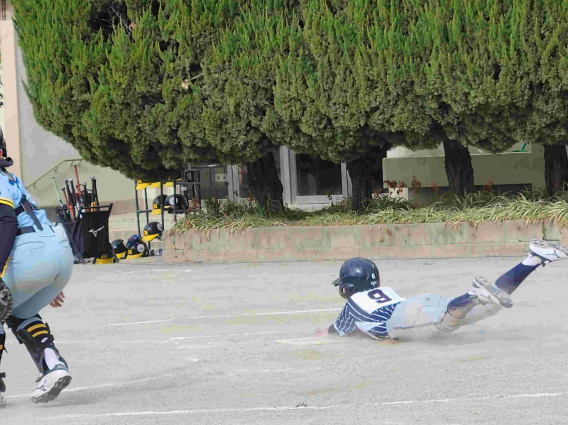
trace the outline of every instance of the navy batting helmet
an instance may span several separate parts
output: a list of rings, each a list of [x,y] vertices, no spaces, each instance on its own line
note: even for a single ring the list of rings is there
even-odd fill
[[[143,230],[144,236],[142,237],[142,241],[147,242],[151,241],[152,240],[157,237],[161,236],[163,228],[161,223],[153,222],[149,222],[144,228],[144,232]]]
[[[165,195],[160,195],[153,200],[152,204],[153,210],[150,215],[159,215],[162,213],[162,209],[166,210],[167,212],[169,208],[166,202],[166,201],[168,197]]]
[[[127,253],[127,249],[122,239],[116,239],[118,240],[114,240],[111,244],[113,252],[119,259],[126,257]]]
[[[178,194],[169,196],[166,201],[166,204],[169,208],[169,212],[172,213],[174,212],[174,206],[175,204],[176,212],[185,212],[189,207],[189,205],[187,201],[183,195]]]
[[[339,293],[343,298],[348,299],[354,294],[380,286],[380,278],[377,266],[371,261],[365,258],[357,257],[345,261],[340,270],[340,277],[333,282],[334,286],[339,286]]]
[[[139,235],[132,235],[128,240],[126,244],[126,248],[128,249],[128,258],[132,258],[134,259],[142,257],[149,257],[149,251],[148,247],[145,242],[142,241]]]

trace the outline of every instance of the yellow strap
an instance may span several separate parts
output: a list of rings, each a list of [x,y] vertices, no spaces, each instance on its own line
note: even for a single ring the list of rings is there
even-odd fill
[[[39,328],[45,328],[45,324],[41,323],[36,325],[35,325],[27,329],[28,332],[30,333]]]
[[[34,338],[39,335],[46,334],[48,334],[48,331],[44,330],[46,331],[41,331],[34,334],[31,336]]]
[[[0,204],[4,204],[13,207],[11,208],[15,208],[13,203],[10,199],[6,198],[0,198]]]
[[[9,256],[6,261],[6,263],[3,268],[1,273],[0,274],[0,278],[3,278],[7,269],[8,263],[10,260]]]

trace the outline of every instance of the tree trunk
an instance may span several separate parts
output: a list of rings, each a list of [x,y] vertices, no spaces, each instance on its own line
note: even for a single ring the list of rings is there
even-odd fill
[[[560,191],[564,189],[564,185],[568,184],[568,157],[566,144],[560,144],[558,145],[544,145],[545,173],[545,184],[547,192],[550,196],[555,196]]]
[[[443,143],[445,155],[445,168],[450,188],[456,195],[464,196],[464,194],[475,192],[474,181],[474,173],[468,148],[456,141],[446,140]]]
[[[373,184],[382,189],[383,185],[383,176],[382,159],[387,157],[387,152],[392,145],[387,144],[382,148],[378,147],[371,153],[367,155],[346,163],[348,173],[351,180],[352,188],[352,206],[354,211],[361,212],[368,206],[373,194]]]
[[[246,162],[247,172],[247,183],[255,199],[259,204],[263,210],[275,213],[284,209],[283,198],[283,187],[278,175],[273,152],[271,151],[254,162]]]

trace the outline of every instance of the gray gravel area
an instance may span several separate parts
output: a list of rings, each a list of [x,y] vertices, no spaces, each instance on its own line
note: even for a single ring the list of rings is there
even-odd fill
[[[513,295],[515,306],[485,321],[464,327],[444,339],[424,342],[382,342],[361,338],[316,338],[315,329],[329,327],[344,304],[331,282],[337,277],[341,262],[309,262],[249,264],[175,264],[149,263],[142,260],[110,265],[76,266],[64,308],[43,310],[41,314],[50,325],[59,349],[72,368],[73,381],[55,402],[37,406],[29,400],[38,373],[23,346],[9,333],[1,369],[7,373],[7,404],[0,408],[1,423],[13,425],[234,424],[360,424],[564,424],[568,423],[567,314],[567,261],[551,264],[534,272]],[[469,290],[473,276],[479,273],[493,280],[520,262],[521,258],[496,258],[377,261],[383,286],[393,287],[403,298],[425,292],[457,297]]]

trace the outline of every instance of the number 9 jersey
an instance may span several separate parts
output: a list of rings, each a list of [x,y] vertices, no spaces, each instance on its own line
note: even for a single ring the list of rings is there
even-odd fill
[[[351,296],[334,324],[329,329],[330,333],[337,333],[342,336],[354,333],[358,330],[361,331],[375,339],[384,339],[389,338],[386,326],[386,322],[391,316],[396,308],[404,299],[397,295],[393,289],[388,287],[380,287],[361,292],[356,293]]]

